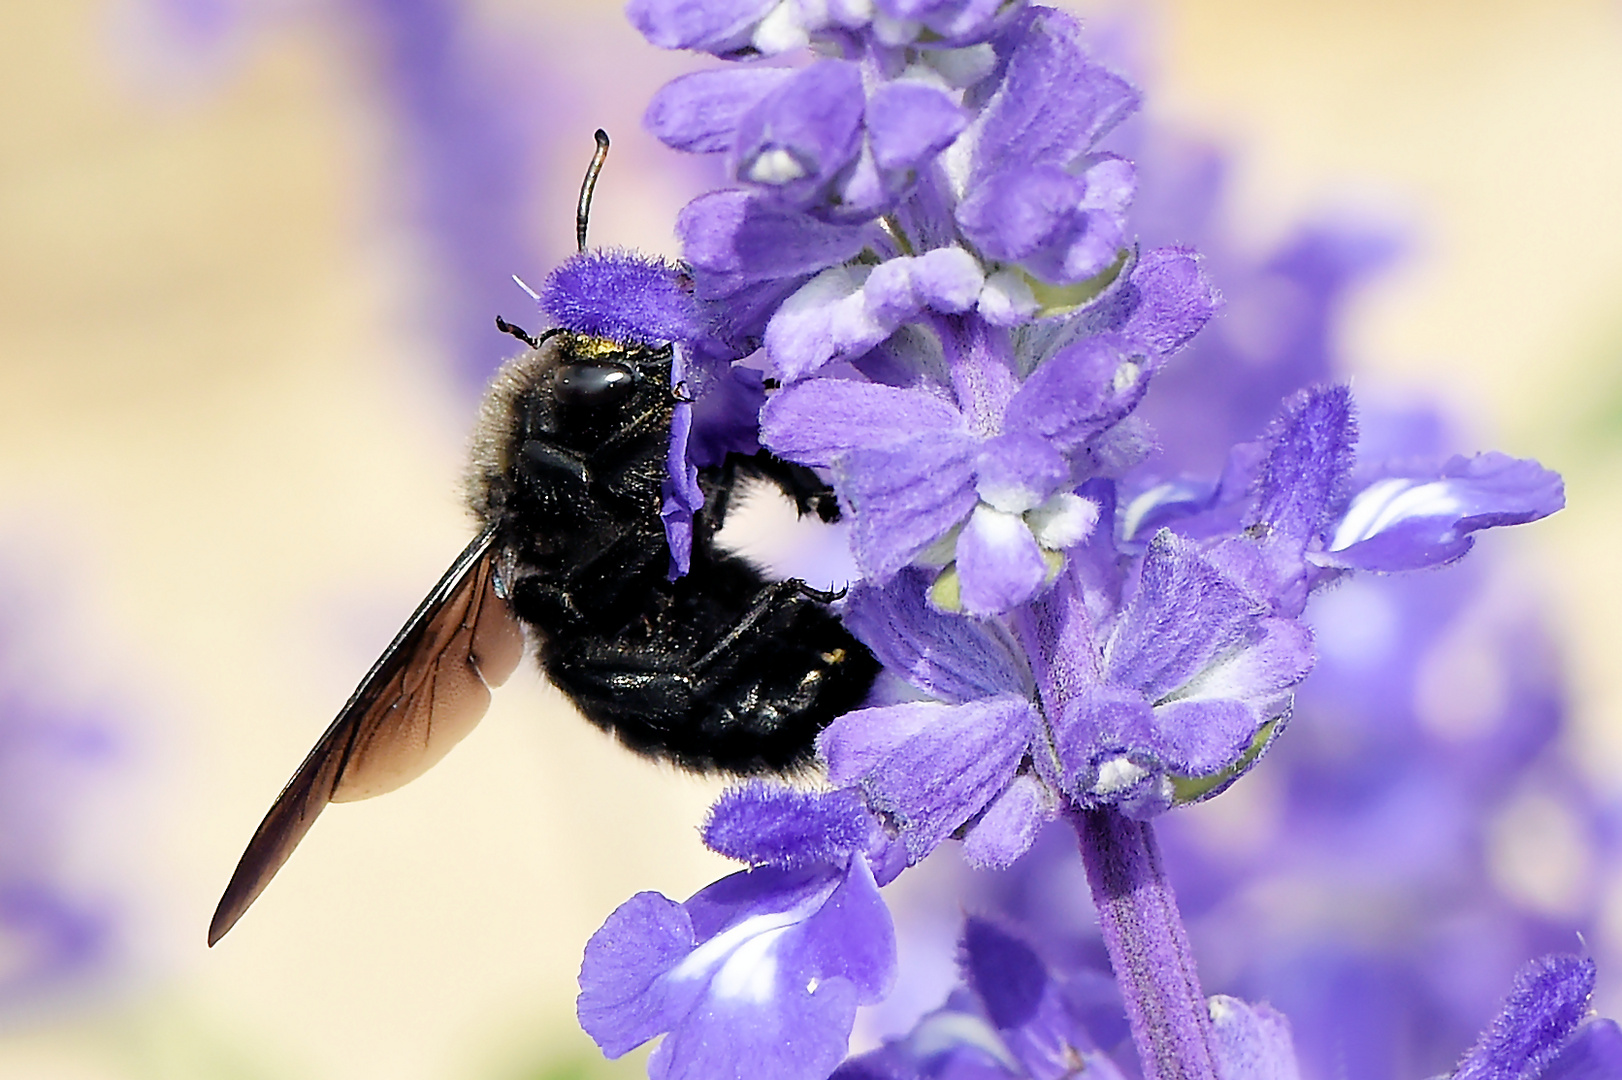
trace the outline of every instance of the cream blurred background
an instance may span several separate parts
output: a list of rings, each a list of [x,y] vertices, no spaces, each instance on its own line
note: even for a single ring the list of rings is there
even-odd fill
[[[457,488],[474,397],[424,315],[438,284],[392,184],[398,146],[359,23],[318,0],[254,4],[241,42],[184,66],[146,37],[132,0],[12,0],[0,15],[0,573],[29,594],[39,682],[50,693],[117,704],[118,755],[61,825],[58,871],[107,909],[122,945],[107,975],[0,1011],[0,1077],[507,1080],[596,1073],[594,1049],[572,1026],[574,979],[583,942],[615,905],[642,888],[683,897],[725,871],[694,834],[715,785],[632,759],[587,725],[528,667],[499,694],[488,720],[443,765],[394,796],[330,809],[265,896],[220,947],[203,947],[207,919],[239,852],[270,801],[357,679],[469,535]],[[1367,0],[1359,5],[1182,0],[1139,15],[1152,114],[1235,149],[1239,215],[1261,248],[1302,217],[1333,205],[1409,229],[1410,257],[1360,294],[1345,342],[1363,392],[1447,396],[1475,420],[1477,440],[1565,471],[1571,508],[1550,522],[1487,543],[1517,547],[1564,629],[1582,740],[1598,777],[1622,765],[1622,689],[1615,677],[1622,588],[1622,105],[1622,5],[1613,0]],[[592,240],[674,253],[669,223],[703,178],[637,129],[648,93],[695,62],[647,47],[609,4],[480,0],[478,22],[534,65],[536,123],[550,138],[537,160],[530,214],[512,222],[534,262],[510,269],[536,278],[572,244],[572,194],[598,124],[617,140],[599,192]],[[517,290],[501,313],[523,322]]]

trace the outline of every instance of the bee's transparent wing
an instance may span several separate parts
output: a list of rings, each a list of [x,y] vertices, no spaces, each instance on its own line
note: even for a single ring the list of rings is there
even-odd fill
[[[399,632],[278,797],[248,844],[218,905],[209,929],[210,946],[230,929],[278,871],[328,802],[353,801],[393,790],[426,771],[466,735],[489,708],[490,688],[504,683],[522,659],[522,628],[495,588],[494,529],[487,530],[468,546]]]

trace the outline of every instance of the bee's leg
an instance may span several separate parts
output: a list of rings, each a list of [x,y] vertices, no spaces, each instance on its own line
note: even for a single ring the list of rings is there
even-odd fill
[[[802,597],[828,603],[842,596],[842,592],[837,594],[811,588],[801,579],[791,578],[766,584],[756,593],[745,611],[708,650],[692,663],[694,673],[702,673],[710,669],[721,659],[735,652],[739,641],[757,632],[760,627],[786,607],[794,605]]]
[[[800,515],[814,514],[824,522],[837,522],[841,515],[836,493],[813,469],[780,458],[764,450],[752,455],[729,453],[723,464],[700,471],[700,483],[705,495],[702,536],[711,540],[722,528],[740,482],[745,479],[756,479],[770,483],[793,500]]]

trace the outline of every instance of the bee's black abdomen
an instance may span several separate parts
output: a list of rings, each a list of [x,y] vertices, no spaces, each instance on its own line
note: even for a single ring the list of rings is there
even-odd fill
[[[549,675],[593,722],[616,733],[629,748],[696,770],[751,774],[790,771],[812,760],[816,735],[837,716],[861,705],[879,670],[877,660],[844,627],[824,603],[806,594],[796,581],[769,583],[740,559],[721,557],[695,563],[692,573],[674,584],[648,622],[615,637],[549,638],[540,655]]]

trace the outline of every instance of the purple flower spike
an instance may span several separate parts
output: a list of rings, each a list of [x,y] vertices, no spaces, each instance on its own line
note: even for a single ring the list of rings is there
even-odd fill
[[[1501,1011],[1454,1071],[1451,1080],[1516,1080],[1539,1076],[1543,1068],[1555,1059],[1586,1012],[1595,981],[1596,969],[1593,960],[1568,954],[1552,954],[1530,962],[1518,974]]]
[[[1142,192],[1197,218],[1205,190],[1169,200],[1118,125],[1139,106],[1137,90],[1090,57],[1072,16],[1013,0],[634,0],[631,16],[653,40],[740,59],[811,49],[800,58],[692,75],[667,85],[647,112],[647,125],[670,147],[726,156],[734,187],[693,200],[677,226],[705,333],[682,363],[749,358],[750,386],[703,368],[704,384],[727,392],[672,425],[690,448],[671,458],[667,503],[692,520],[692,472],[754,447],[751,410],[758,404],[758,445],[830,482],[859,577],[840,616],[886,668],[864,708],[830,719],[817,740],[832,795],[750,783],[718,801],[704,834],[712,848],[757,866],[681,905],[640,897],[604,926],[583,971],[582,1021],[613,1052],[665,1031],[653,1075],[822,1079],[871,978],[838,982],[835,940],[811,929],[837,894],[860,898],[953,839],[970,866],[1004,869],[1025,855],[1042,824],[1062,814],[1076,824],[1104,941],[1121,988],[1143,1080],[1297,1080],[1289,1026],[1271,1008],[1204,996],[1148,819],[1221,792],[1256,764],[1290,720],[1295,690],[1316,661],[1304,610],[1313,592],[1360,569],[1407,569],[1458,558],[1480,528],[1535,520],[1561,505],[1559,479],[1534,464],[1491,455],[1420,468],[1354,460],[1358,434],[1349,391],[1333,386],[1297,394],[1258,438],[1271,406],[1251,405],[1221,477],[1150,473],[1157,440],[1139,410],[1170,358],[1190,345],[1223,303],[1197,252],[1132,236],[1127,215]],[[992,928],[972,924],[963,946],[968,984],[908,1036],[840,1067],[844,1080],[1118,1075],[1079,1020],[1072,984]],[[1268,272],[1278,295],[1258,320],[1291,343],[1324,316],[1317,279],[1345,279],[1357,257],[1312,243]],[[1328,374],[1316,363],[1307,378],[1271,376],[1267,400]],[[798,958],[801,940],[819,942],[818,963]],[[1240,334],[1218,335],[1237,356]],[[1391,770],[1411,767],[1393,746]]]
[[[616,910],[588,943],[580,973],[579,1022],[609,1057],[617,1057],[662,1033],[665,1037],[649,1059],[649,1080],[711,1080],[768,1076],[778,1080],[823,1080],[843,1057],[857,1005],[882,999],[894,975],[894,931],[865,860],[857,856],[841,869],[824,864],[794,871],[768,867],[742,872],[716,882],[682,905],[650,891],[637,895]]]
[[[793,869],[821,863],[838,864],[867,847],[875,824],[859,798],[849,791],[818,793],[798,791],[762,781],[754,781],[728,791],[713,805],[703,831],[705,845],[720,854],[757,866],[772,866]]]

